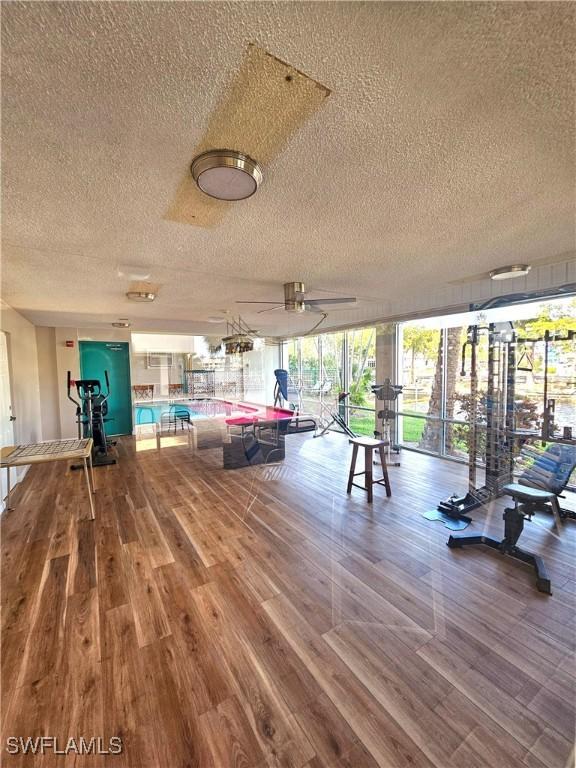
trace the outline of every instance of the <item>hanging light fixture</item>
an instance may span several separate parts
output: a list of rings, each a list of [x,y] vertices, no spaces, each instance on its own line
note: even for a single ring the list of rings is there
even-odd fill
[[[254,343],[252,339],[244,334],[234,334],[228,337],[224,337],[222,340],[225,346],[225,350],[226,354],[239,354],[252,351],[254,347]]]
[[[254,341],[251,335],[251,331],[240,317],[236,320],[227,321],[227,335],[222,340],[226,354],[241,354],[245,352],[251,352],[254,348]]]

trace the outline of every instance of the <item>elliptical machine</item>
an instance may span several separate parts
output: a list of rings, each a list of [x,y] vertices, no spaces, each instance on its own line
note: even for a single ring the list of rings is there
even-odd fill
[[[67,374],[67,396],[76,406],[76,421],[78,428],[78,438],[93,438],[93,453],[92,460],[93,466],[111,465],[116,463],[116,459],[108,454],[108,442],[106,438],[105,422],[108,411],[107,401],[110,395],[110,388],[108,372],[104,371],[106,386],[106,393],[104,394],[100,381],[96,379],[79,379],[74,382],[79,400],[74,399],[71,394],[72,379],[70,370]]]

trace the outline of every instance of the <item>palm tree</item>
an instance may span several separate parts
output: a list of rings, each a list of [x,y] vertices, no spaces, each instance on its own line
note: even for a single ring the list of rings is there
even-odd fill
[[[449,419],[453,418],[456,400],[456,386],[458,378],[463,328],[459,327],[447,329],[446,368],[446,395],[445,416]],[[435,372],[433,384],[428,407],[428,415],[439,417],[441,413],[442,400],[443,366],[443,333],[439,339]],[[419,445],[420,448],[437,453],[441,451],[441,437],[442,433],[440,420],[427,420]],[[452,439],[452,428],[449,424],[446,441],[446,450],[450,450]]]

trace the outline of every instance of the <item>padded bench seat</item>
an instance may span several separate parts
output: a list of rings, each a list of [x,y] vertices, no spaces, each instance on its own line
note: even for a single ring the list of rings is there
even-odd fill
[[[535,488],[517,483],[514,483],[505,485],[503,488],[504,493],[522,501],[531,502],[544,502],[551,501],[555,496],[555,494],[549,491]]]

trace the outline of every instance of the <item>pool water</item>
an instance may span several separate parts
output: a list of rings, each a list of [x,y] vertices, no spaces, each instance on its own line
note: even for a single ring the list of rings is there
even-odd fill
[[[153,401],[147,404],[141,401],[134,404],[134,422],[135,426],[144,424],[159,423],[169,415],[176,416],[178,411],[188,413],[191,421],[196,421],[200,419],[241,416],[258,412],[263,406],[253,406],[217,398],[200,398],[198,399],[186,399],[175,401]]]
[[[162,404],[138,405],[134,407],[134,425],[157,423],[161,423],[163,413],[168,415],[172,404]],[[187,411],[190,415],[190,419],[196,420],[207,417],[203,414],[192,409],[192,408],[183,404],[178,404],[176,407],[177,411]]]

